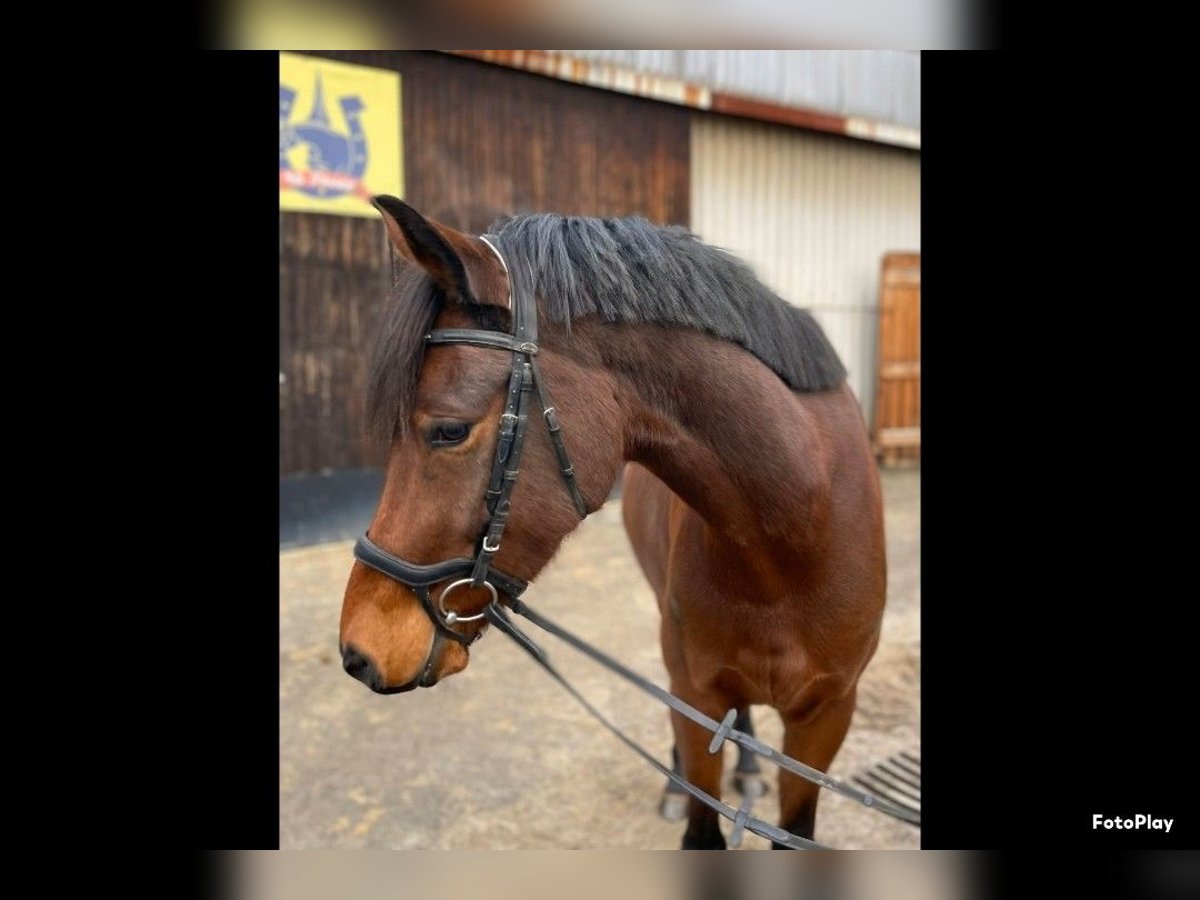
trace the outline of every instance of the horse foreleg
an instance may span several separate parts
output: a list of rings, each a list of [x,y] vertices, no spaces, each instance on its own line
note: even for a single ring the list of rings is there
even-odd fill
[[[671,712],[671,721],[683,775],[693,784],[711,796],[719,799],[723,765],[723,753],[709,754],[708,749],[712,734],[676,712]],[[682,842],[682,849],[725,849],[726,841],[720,830],[718,813],[689,795],[687,807],[688,824]],[[676,690],[676,694],[716,719],[721,719],[720,702],[697,702],[697,698],[684,696]]]
[[[761,770],[756,754],[739,745],[737,763],[733,780],[733,787],[744,795],[756,798],[766,795],[768,789],[765,780],[760,777]],[[669,821],[680,821],[687,815],[688,797],[686,791],[672,780],[668,779],[660,803],[660,816]],[[740,709],[733,728],[754,737],[749,706]],[[672,771],[683,778],[684,774],[677,747],[672,746]]]
[[[687,814],[688,805],[687,800],[688,796],[685,790],[677,784],[674,780],[668,779],[660,802],[660,816],[669,821],[678,821],[683,819]],[[672,745],[672,771],[679,776],[685,778],[677,746]]]
[[[733,782],[735,789],[745,796],[757,798],[767,794],[767,784],[760,776],[761,770],[756,754],[739,745],[737,762]],[[739,709],[733,728],[753,737],[754,735],[749,705]]]
[[[791,757],[826,772],[847,734],[855,705],[856,690],[852,689],[847,694],[825,700],[813,711],[791,716],[784,714],[784,737],[783,752]],[[814,839],[815,819],[820,787],[781,768],[779,772],[780,827],[802,837]],[[782,845],[772,843],[772,849],[787,849]]]

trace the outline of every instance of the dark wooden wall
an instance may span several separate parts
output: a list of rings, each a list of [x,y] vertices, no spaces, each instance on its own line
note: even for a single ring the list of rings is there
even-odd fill
[[[364,51],[320,54],[350,62],[398,71],[402,75],[405,199],[419,210],[451,226],[480,233],[499,215],[526,211],[609,216],[640,214],[658,223],[689,223],[689,110],[675,106],[576,85],[461,58],[429,52]],[[391,265],[381,225],[375,220],[292,213],[282,213],[280,249],[280,474],[379,465],[383,451],[365,439],[363,418],[367,343],[390,277]]]
[[[280,474],[364,467],[382,464],[382,449],[367,438],[364,426],[366,379],[365,352],[376,312],[390,284],[391,266],[383,227],[374,219],[290,213],[280,214]]]

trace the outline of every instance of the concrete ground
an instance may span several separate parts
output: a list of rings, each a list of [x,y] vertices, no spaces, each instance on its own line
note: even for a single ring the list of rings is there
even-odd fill
[[[342,593],[352,561],[350,541],[281,551],[280,839],[282,849],[333,847],[417,849],[616,848],[678,848],[684,823],[663,821],[656,812],[664,779],[590,718],[522,652],[499,634],[490,633],[474,645],[468,669],[431,689],[391,696],[376,695],[342,672],[336,644]],[[919,754],[919,470],[883,472],[889,561],[889,597],[880,647],[860,682],[858,707],[849,734],[830,772],[843,780],[901,750]],[[667,682],[657,643],[658,609],[627,544],[618,500],[611,500],[565,542],[559,554],[525,595],[530,604],[663,685]],[[599,709],[666,762],[672,739],[666,712],[652,700],[549,637],[539,637],[558,666]],[[840,848],[919,847],[919,830],[825,791],[818,812],[816,838]],[[758,736],[778,748],[783,730],[771,709],[753,708]],[[772,790],[755,804],[754,814],[774,823],[777,813],[774,774],[764,762]],[[742,849],[765,848],[768,842],[748,832]],[[727,782],[723,799],[736,807],[740,798]]]

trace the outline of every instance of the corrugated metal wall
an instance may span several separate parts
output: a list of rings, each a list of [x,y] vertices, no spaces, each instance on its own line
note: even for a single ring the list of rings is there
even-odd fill
[[[877,50],[594,50],[558,50],[566,55],[688,81],[717,90],[836,113],[920,127],[920,53],[915,51]]]
[[[876,338],[880,264],[884,252],[920,249],[920,154],[843,138],[707,114],[694,114],[691,138],[691,193],[692,227],[705,241],[730,249],[751,264],[762,279],[787,301],[811,309],[840,353],[867,420],[871,421],[876,363]]]

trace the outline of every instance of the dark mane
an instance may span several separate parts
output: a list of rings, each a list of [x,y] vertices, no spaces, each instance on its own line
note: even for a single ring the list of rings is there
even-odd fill
[[[641,218],[603,219],[542,214],[514,217],[497,222],[490,231],[500,237],[510,264],[529,264],[547,318],[569,327],[571,320],[593,314],[605,321],[695,328],[742,346],[769,367],[795,391],[822,391],[842,383],[846,373],[836,353],[811,313],[786,303],[760,282],[747,265],[726,251],[704,244],[685,227],[655,225]]]
[[[788,304],[761,283],[747,265],[730,253],[705,244],[685,227],[657,226],[639,217],[614,219],[538,214],[506,218],[494,223],[487,233],[497,235],[509,265],[530,266],[543,315],[569,329],[573,319],[594,315],[608,322],[655,324],[696,329],[740,345],[764,363],[794,390],[809,392],[830,389],[843,381],[847,372],[812,314]],[[369,375],[368,418],[384,435],[405,422],[423,359],[422,341],[440,307],[440,293],[420,268],[406,265],[395,285],[390,309],[384,312]],[[481,327],[498,327],[481,321]]]

